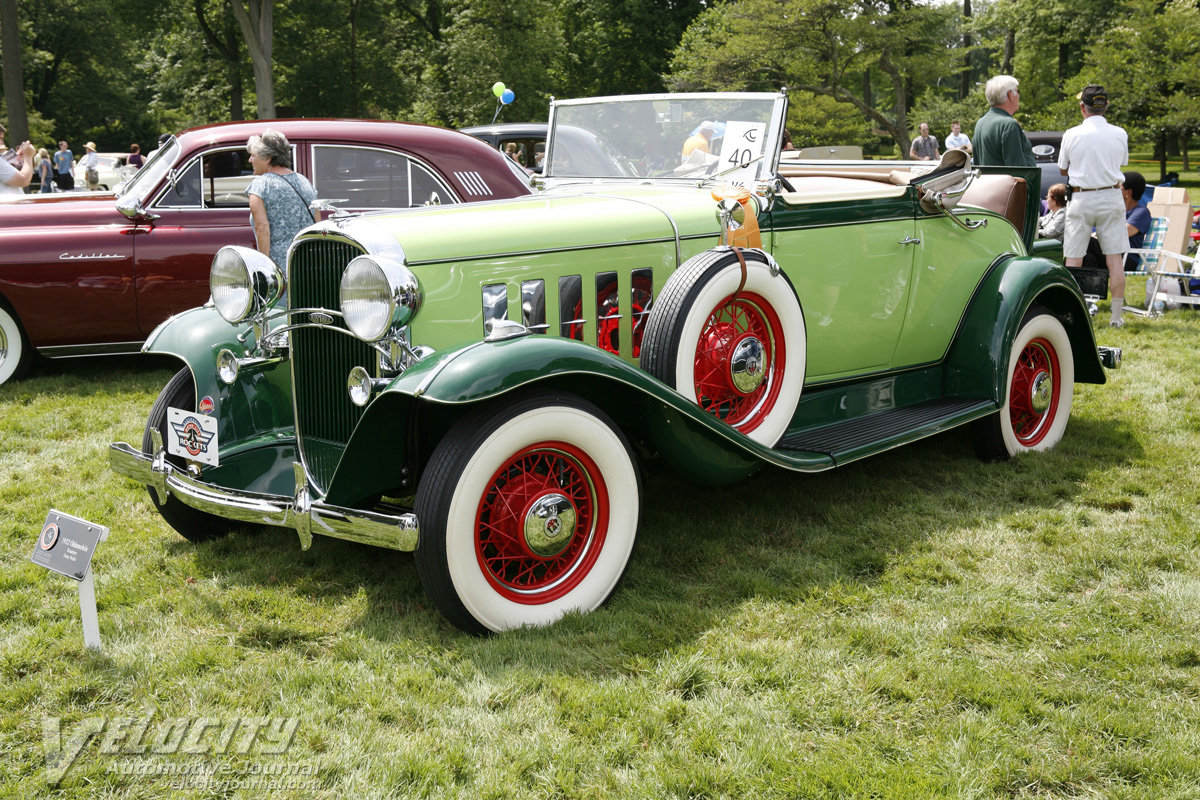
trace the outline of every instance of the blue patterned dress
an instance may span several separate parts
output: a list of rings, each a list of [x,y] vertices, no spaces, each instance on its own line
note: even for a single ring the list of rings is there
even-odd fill
[[[302,174],[295,172],[284,175],[268,172],[254,178],[247,188],[246,194],[259,196],[264,204],[270,228],[270,257],[281,268],[286,268],[286,259],[288,247],[298,232],[315,222],[307,207],[317,196],[316,191]]]

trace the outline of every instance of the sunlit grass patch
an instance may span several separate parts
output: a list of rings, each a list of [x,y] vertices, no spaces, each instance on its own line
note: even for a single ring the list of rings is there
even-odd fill
[[[243,531],[198,546],[180,539],[155,514],[144,491],[107,470],[107,442],[140,440],[145,413],[174,366],[142,359],[85,360],[53,365],[0,390],[0,693],[0,797],[109,797],[830,798],[1190,798],[1200,796],[1200,483],[1200,372],[1194,364],[1200,314],[1182,311],[1115,330],[1097,327],[1099,343],[1126,347],[1124,366],[1103,386],[1077,386],[1073,418],[1058,449],[993,465],[975,460],[968,431],[958,430],[828,473],[805,476],[769,469],[733,487],[698,487],[651,465],[640,542],[622,587],[604,609],[545,628],[480,639],[457,632],[428,604],[409,556],[318,537],[308,552],[286,531]],[[64,732],[94,718],[299,719],[286,753],[162,754],[158,763],[215,767],[243,782],[280,763],[313,768],[316,787],[173,789],[169,776],[120,774],[134,756],[102,753],[103,735],[88,743],[53,795],[45,783],[44,719],[61,717]],[[74,584],[28,563],[34,537],[51,506],[113,529],[94,559],[104,654],[84,653]]]

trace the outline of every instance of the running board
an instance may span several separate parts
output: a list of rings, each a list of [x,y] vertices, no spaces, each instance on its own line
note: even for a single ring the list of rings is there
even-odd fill
[[[893,409],[816,428],[797,431],[786,435],[774,448],[785,458],[793,452],[826,453],[839,465],[940,433],[995,412],[997,407],[994,401],[975,398],[954,398],[932,401]]]

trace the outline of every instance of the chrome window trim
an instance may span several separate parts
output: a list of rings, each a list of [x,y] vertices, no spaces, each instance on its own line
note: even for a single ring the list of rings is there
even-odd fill
[[[412,201],[412,167],[414,163],[425,171],[449,194],[455,204],[464,202],[437,169],[423,159],[408,152],[386,147],[355,144],[345,144],[323,141],[310,143],[309,158],[312,185],[320,197],[321,189],[316,178],[317,150],[321,148],[337,148],[347,150],[356,150],[385,153],[392,156],[398,156],[406,160],[408,175],[409,208],[413,208]],[[400,210],[396,208],[388,208],[388,211]]]
[[[201,203],[197,205],[161,205],[162,200],[170,190],[171,184],[168,173],[151,202],[146,205],[149,209],[174,211],[181,210],[231,211],[241,211],[243,207],[224,207],[206,206],[203,202],[203,189],[201,193]],[[228,152],[245,152],[245,143],[239,144],[215,145],[209,149],[199,151],[190,158],[178,172],[184,173],[198,161],[210,155]],[[293,143],[292,148],[293,164],[296,164],[297,148]],[[248,206],[244,211],[249,212]],[[171,172],[178,171],[172,168]]]

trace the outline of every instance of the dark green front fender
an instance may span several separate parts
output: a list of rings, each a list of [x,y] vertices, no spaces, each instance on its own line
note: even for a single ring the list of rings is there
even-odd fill
[[[274,468],[271,475],[262,475],[261,458],[276,458],[259,454],[248,466],[243,455],[268,448],[294,451],[294,423],[288,362],[284,360],[276,364],[244,371],[231,387],[220,381],[217,372],[217,355],[223,348],[241,354],[247,347],[236,338],[248,330],[248,326],[234,326],[222,319],[214,307],[204,306],[183,312],[158,325],[143,347],[143,352],[170,355],[180,359],[193,375],[197,400],[207,397],[213,400],[212,414],[217,420],[222,466],[204,469],[204,478],[234,488],[289,492],[293,480],[287,463]]]
[[[597,347],[558,337],[531,335],[500,342],[475,342],[434,354],[401,375],[374,399],[356,428],[328,491],[328,501],[346,503],[370,493],[409,493],[414,492],[420,469],[445,434],[470,406],[487,402],[503,402],[508,394],[532,387],[578,395],[596,404],[625,430],[645,436],[666,460],[687,476],[708,483],[725,483],[741,479],[767,462],[779,461],[772,451],[727,426],[642,370]]]
[[[1003,404],[1007,391],[1006,382],[1012,346],[1026,312],[1034,304],[1046,307],[1060,318],[1071,341],[1076,382],[1103,384],[1106,380],[1084,301],[1076,283],[1063,266],[1042,258],[1007,256],[997,261],[977,290],[968,308],[947,358],[945,384],[947,396],[989,398]]]

